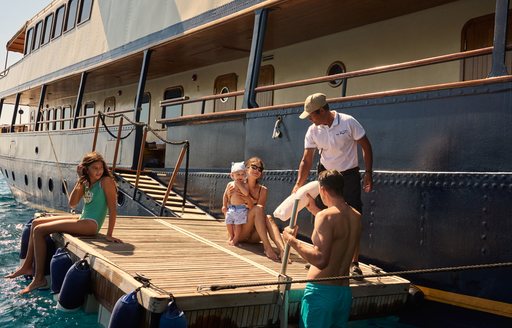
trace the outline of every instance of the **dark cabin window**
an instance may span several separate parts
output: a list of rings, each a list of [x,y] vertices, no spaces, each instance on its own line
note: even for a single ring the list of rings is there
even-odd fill
[[[32,46],[34,29],[32,28],[30,28],[27,32],[26,38],[25,49],[25,55],[31,54],[30,53],[32,49]]]
[[[78,4],[78,0],[69,0],[68,3],[66,15],[66,20],[64,30],[65,32],[70,30],[74,28],[75,27],[77,10]]]
[[[51,32],[53,24],[53,13],[52,13],[47,16],[46,17],[44,21],[44,28],[43,33],[42,40],[41,44],[43,45],[47,44],[50,40],[51,36]]]
[[[91,116],[84,118],[83,128],[84,127],[90,127],[94,126],[95,122],[95,116],[94,118],[95,110],[95,103],[93,102],[89,102],[85,104],[84,109],[84,116]]]
[[[494,13],[469,20],[464,26],[462,30],[461,51],[465,51],[488,47],[493,45],[494,27]],[[492,63],[492,54],[488,54],[481,56],[467,58],[462,61],[462,68],[461,79],[465,81],[470,80],[486,78],[491,71]],[[512,10],[509,10],[508,17],[507,40],[507,44],[512,43],[512,24],[510,24],[512,17]],[[509,73],[512,68],[512,51],[508,50],[506,53],[505,63]]]
[[[92,7],[92,0],[82,0],[80,4],[79,12],[78,17],[78,24],[79,24],[86,21],[90,19],[91,15]]]
[[[37,50],[40,46],[41,42],[41,38],[43,23],[43,21],[39,21],[35,26],[34,39],[33,44],[32,46],[33,50]]]
[[[329,66],[327,71],[327,75],[332,75],[344,73],[346,72],[345,66],[342,62],[338,61],[336,61]],[[343,79],[339,79],[337,80],[333,80],[328,82],[330,86],[334,88],[339,86],[343,83]]]
[[[161,118],[171,118],[178,117],[182,116],[183,105],[179,104],[181,105],[169,105],[162,108],[162,111]],[[179,87],[173,87],[166,90],[165,90],[163,99],[165,100],[179,98],[183,97],[183,89],[180,85]],[[166,127],[163,123],[162,128]]]
[[[65,10],[65,5],[64,5],[60,7],[55,11],[55,20],[53,29],[52,38],[56,38],[62,35],[64,18]]]

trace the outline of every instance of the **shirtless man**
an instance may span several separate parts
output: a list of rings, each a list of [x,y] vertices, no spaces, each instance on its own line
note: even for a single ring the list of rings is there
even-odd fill
[[[315,215],[314,229],[311,237],[313,246],[300,242],[296,237],[298,226],[285,228],[283,235],[285,241],[299,253],[311,266],[308,272],[307,279],[340,276],[348,276],[355,248],[359,243],[361,231],[361,214],[346,203],[343,197],[343,177],[337,170],[326,170],[319,175],[320,195],[323,202],[328,208],[320,211],[311,197],[307,208]],[[345,327],[349,318],[352,300],[352,295],[348,280],[334,280],[314,283],[307,283],[302,301],[300,327]]]

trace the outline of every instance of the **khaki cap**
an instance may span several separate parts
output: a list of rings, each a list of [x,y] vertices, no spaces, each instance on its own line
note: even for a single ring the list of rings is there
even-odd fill
[[[322,93],[314,93],[307,97],[304,104],[304,111],[300,114],[299,118],[304,119],[308,117],[311,113],[323,107],[327,104],[326,97],[326,95]]]

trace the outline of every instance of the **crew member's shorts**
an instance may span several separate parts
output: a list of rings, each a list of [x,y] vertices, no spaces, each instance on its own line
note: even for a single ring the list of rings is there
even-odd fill
[[[246,206],[244,205],[229,205],[226,214],[225,223],[228,224],[232,224],[239,225],[247,223],[248,210]]]
[[[347,325],[350,313],[352,300],[352,293],[349,286],[339,286],[314,283],[307,283],[304,292],[301,305],[301,309],[300,328],[310,328],[315,327],[319,328],[340,327],[347,327]]]

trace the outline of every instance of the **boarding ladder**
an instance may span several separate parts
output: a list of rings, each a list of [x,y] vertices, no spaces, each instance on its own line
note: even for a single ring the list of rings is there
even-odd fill
[[[148,203],[155,202],[155,208],[147,208],[155,215],[160,215],[160,209],[163,203],[167,189],[167,187],[161,182],[155,179],[146,173],[141,173],[139,176],[139,180],[137,186],[137,190],[143,194],[141,198],[145,200]],[[202,210],[195,205],[186,200],[184,203],[182,196],[173,191],[171,191],[166,203],[165,208],[172,212],[172,216],[183,217],[197,219],[209,218],[205,211]],[[116,173],[116,177],[121,178],[117,181],[124,181],[134,188],[136,183],[137,177],[137,173],[124,172],[120,171]],[[165,178],[165,174],[160,174],[161,177]]]

